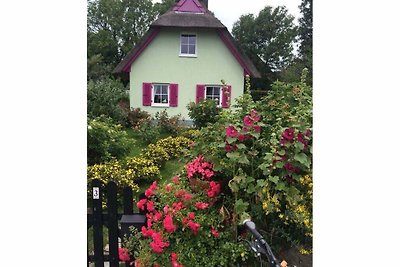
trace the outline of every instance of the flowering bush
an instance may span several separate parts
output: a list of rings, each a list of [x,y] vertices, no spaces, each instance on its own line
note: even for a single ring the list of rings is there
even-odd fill
[[[188,172],[183,171],[182,175],[172,177],[170,181],[163,185],[159,185],[155,181],[145,192],[146,198],[136,203],[140,210],[146,209],[147,225],[141,228],[141,232],[144,239],[140,241],[141,250],[136,259],[135,266],[232,266],[247,259],[248,249],[241,243],[236,242],[234,233],[225,212],[223,204],[220,200],[221,184],[216,179],[212,164],[204,160],[203,156],[199,156],[185,166]]]
[[[215,123],[217,120],[217,116],[222,110],[222,108],[217,106],[216,102],[213,100],[204,100],[197,103],[191,102],[187,105],[188,113],[189,117],[193,120],[193,124],[199,129],[208,125],[209,124]]]
[[[126,169],[118,160],[113,160],[103,164],[97,164],[90,166],[88,166],[87,171],[88,183],[95,179],[99,179],[104,186],[110,181],[114,181],[119,187],[127,187],[125,186],[131,187],[134,191],[138,191],[139,189],[138,185],[134,181],[137,176],[134,170],[130,169]]]
[[[170,155],[169,155],[164,147],[154,144],[149,144],[146,148],[142,150],[141,156],[146,159],[153,161],[157,166],[161,166],[164,162],[170,159]]]
[[[111,160],[113,157],[120,159],[127,155],[130,147],[133,143],[128,137],[126,132],[122,130],[122,126],[118,124],[114,124],[111,119],[104,116],[101,116],[94,119],[88,120],[87,133],[87,156],[88,164],[90,165],[107,161]]]
[[[162,110],[164,111],[158,112],[155,115],[155,119],[162,133],[168,133],[166,134],[176,135],[181,131],[182,127],[182,126],[179,121],[183,121],[181,114],[170,117],[169,116],[166,110]]]
[[[244,95],[238,99],[235,109],[223,111],[214,125],[202,128],[200,136],[196,141],[191,151],[193,156],[201,153],[205,156],[204,160],[212,162],[214,171],[227,183],[233,198],[232,203],[226,207],[232,214],[232,224],[238,224],[244,218],[251,216],[260,228],[268,230],[275,248],[297,247],[303,251],[310,251],[312,244],[312,111],[311,88],[302,81],[297,83],[287,84],[276,82],[267,96],[258,102],[253,102],[250,95],[248,85]],[[229,192],[223,192],[229,197]]]
[[[183,155],[184,150],[189,148],[190,145],[193,141],[185,137],[180,136],[176,137],[173,137],[169,136],[169,137],[158,140],[155,145],[161,147],[167,152],[171,159],[172,158],[176,158]]]

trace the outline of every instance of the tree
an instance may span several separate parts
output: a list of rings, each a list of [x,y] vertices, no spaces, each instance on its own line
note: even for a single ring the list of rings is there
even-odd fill
[[[154,8],[158,14],[158,16],[163,14],[168,11],[168,9],[172,7],[176,2],[176,0],[163,0],[159,3],[155,3],[154,5]]]
[[[279,6],[276,8],[267,5],[263,10],[260,11],[257,17],[252,14],[242,15],[237,22],[234,23],[232,33],[239,45],[255,64],[258,69],[265,75],[277,72],[283,69],[289,65],[294,57],[293,52],[293,47],[297,33],[297,29],[293,22],[295,18],[287,12],[286,7]]]
[[[122,124],[126,123],[126,115],[123,111],[118,105],[120,101],[128,98],[125,86],[118,80],[116,80],[109,78],[103,78],[95,81],[91,80],[89,81],[87,87],[87,109],[88,117],[93,119],[102,115],[106,115],[106,116],[111,118],[114,122]]]
[[[115,67],[140,39],[148,29],[156,14],[151,0],[89,0],[88,5],[87,25],[88,49],[88,60],[96,55],[101,55],[102,60],[102,64],[109,65]]]
[[[312,19],[313,15],[312,10],[312,0],[302,0],[301,6],[299,6],[302,16],[299,20],[299,33],[300,45],[299,50],[301,59],[304,65],[309,71],[309,78],[312,83],[312,70],[313,66],[312,61],[313,37],[313,23]]]

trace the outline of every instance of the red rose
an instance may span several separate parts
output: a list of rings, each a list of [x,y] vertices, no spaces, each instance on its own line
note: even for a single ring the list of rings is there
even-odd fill
[[[211,233],[214,237],[218,237],[219,236],[219,232],[213,227],[211,229]]]
[[[197,235],[200,228],[200,224],[196,223],[193,221],[189,221],[188,224],[189,227],[195,235]]]
[[[195,205],[196,208],[204,210],[202,209],[204,209],[208,208],[209,204],[204,202],[197,202]]]
[[[129,262],[130,260],[129,253],[127,248],[118,248],[119,259],[122,261]]]
[[[171,215],[167,215],[164,219],[163,221],[163,225],[165,229],[168,233],[171,233],[175,231],[176,230],[176,226],[173,223],[173,219]]]
[[[142,200],[138,201],[137,205],[136,203],[137,207],[141,210],[144,210],[144,205],[147,201],[147,199],[140,199]]]

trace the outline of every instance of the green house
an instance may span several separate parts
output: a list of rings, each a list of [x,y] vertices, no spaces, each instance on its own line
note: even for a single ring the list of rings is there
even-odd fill
[[[223,108],[229,108],[234,99],[244,93],[244,76],[248,75],[258,78],[260,74],[249,59],[243,54],[235,44],[233,38],[227,29],[208,9],[207,1],[189,0],[180,0],[164,14],[151,24],[150,28],[143,38],[127,55],[115,69],[114,73],[129,75],[130,85],[130,108],[140,108],[154,115],[157,112],[166,109],[170,116],[181,114],[185,119],[189,119],[186,106],[190,102],[198,102],[204,99],[214,99]],[[223,90],[221,80],[225,80],[228,86]]]

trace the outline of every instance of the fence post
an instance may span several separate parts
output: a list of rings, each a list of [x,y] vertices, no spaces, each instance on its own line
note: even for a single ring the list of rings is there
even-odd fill
[[[124,210],[124,214],[133,214],[133,195],[132,188],[128,187],[125,187],[123,190],[123,200]]]
[[[112,181],[107,184],[108,199],[107,203],[108,213],[108,223],[109,243],[110,267],[119,267],[118,242],[118,231],[117,196],[117,185]]]
[[[103,243],[103,233],[102,210],[102,193],[101,182],[96,179],[92,181],[92,190],[93,224],[93,228],[94,236],[93,234],[94,248],[94,259],[95,267],[104,267]]]

